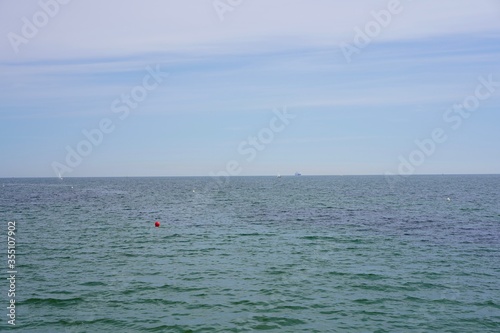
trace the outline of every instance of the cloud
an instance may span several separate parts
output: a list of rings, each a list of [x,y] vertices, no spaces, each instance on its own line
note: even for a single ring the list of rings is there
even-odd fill
[[[317,46],[336,46],[341,42],[351,42],[354,36],[354,27],[363,28],[368,21],[373,19],[370,12],[385,9],[389,1],[363,1],[349,2],[341,0],[317,0],[313,2],[306,0],[245,0],[232,11],[227,13],[224,21],[220,22],[211,0],[203,1],[157,0],[135,1],[113,0],[102,1],[96,0],[78,1],[74,0],[65,5],[61,5],[57,14],[38,33],[28,44],[20,46],[20,53],[14,53],[7,38],[0,39],[0,61],[12,61],[42,59],[60,59],[159,53],[189,52],[194,54],[249,53],[264,50]],[[472,33],[483,34],[498,34],[500,30],[500,2],[493,0],[447,0],[437,1],[429,0],[417,1],[401,0],[402,11],[377,38],[377,42],[392,40],[409,40],[419,38],[430,38],[443,35]],[[20,35],[24,16],[30,20],[41,8],[38,1],[7,1],[0,4],[0,35],[5,36],[11,31]]]

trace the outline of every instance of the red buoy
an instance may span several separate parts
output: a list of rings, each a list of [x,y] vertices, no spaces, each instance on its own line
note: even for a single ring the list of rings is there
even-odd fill
[[[155,222],[155,227],[160,227],[160,222],[158,221]]]

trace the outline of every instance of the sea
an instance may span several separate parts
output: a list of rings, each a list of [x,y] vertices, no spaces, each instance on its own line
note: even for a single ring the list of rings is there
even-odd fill
[[[0,178],[1,263],[0,304],[0,331],[43,332],[335,332],[500,332],[500,175],[416,175],[407,177],[361,176],[326,176],[234,177],[219,179],[209,177],[77,178]],[[15,262],[8,262],[7,247],[15,249]],[[15,303],[15,322],[9,316],[12,299]],[[15,271],[13,297],[11,275],[12,267]]]

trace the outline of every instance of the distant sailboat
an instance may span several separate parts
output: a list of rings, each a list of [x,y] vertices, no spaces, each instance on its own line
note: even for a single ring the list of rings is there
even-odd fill
[[[60,171],[58,174],[58,178],[61,180],[63,180],[63,178],[61,174],[60,175]]]
[[[278,173],[277,178],[281,178],[281,175],[279,174]]]

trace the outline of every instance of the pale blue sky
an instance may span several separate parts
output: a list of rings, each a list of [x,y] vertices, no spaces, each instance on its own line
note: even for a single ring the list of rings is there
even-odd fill
[[[35,36],[14,50],[7,34],[14,32],[22,37],[23,17],[30,19],[42,9],[38,1],[0,2],[0,157],[0,177],[55,177],[53,162],[65,163],[67,145],[74,149],[85,137],[81,131],[97,128],[102,119],[109,118],[115,127],[80,163],[63,176],[158,176],[207,175],[224,170],[227,161],[236,160],[241,168],[240,175],[306,174],[372,174],[397,173],[401,157],[406,158],[417,149],[415,141],[430,138],[433,129],[442,128],[447,136],[414,172],[418,174],[435,173],[498,173],[500,169],[500,84],[457,128],[443,118],[446,110],[474,94],[481,76],[500,83],[500,3],[495,1],[423,1],[400,1],[401,12],[347,63],[339,46],[343,42],[353,44],[354,29],[374,20],[369,12],[383,10],[390,1],[361,1],[348,5],[343,1],[244,1],[220,21],[212,1],[87,1],[74,0],[60,7]],[[112,102],[144,81],[147,65],[169,74],[123,121],[111,109]],[[240,144],[268,126],[274,116],[273,109],[283,109],[296,116],[252,161],[237,151]]]

